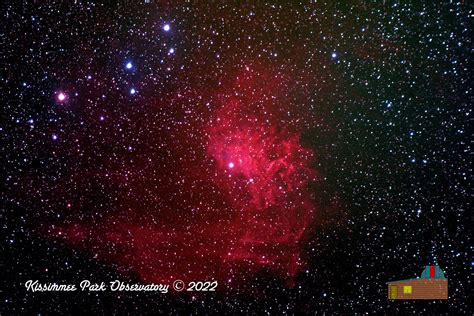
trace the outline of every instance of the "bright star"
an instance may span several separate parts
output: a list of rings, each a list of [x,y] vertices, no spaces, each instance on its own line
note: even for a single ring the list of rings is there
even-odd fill
[[[334,60],[337,56],[336,52],[333,52],[331,56]]]
[[[166,24],[163,26],[163,30],[167,32],[170,30],[170,25],[168,24]]]
[[[132,69],[133,65],[131,62],[127,62],[126,67],[126,69]]]
[[[57,100],[61,102],[65,100],[66,98],[66,94],[62,92],[60,92],[57,96]]]
[[[130,89],[130,94],[133,95],[136,93],[136,90],[133,88]]]
[[[173,54],[175,51],[175,49],[174,48],[170,48],[169,50],[169,54]]]
[[[231,169],[235,167],[233,166],[235,166],[233,162],[230,162],[228,165],[230,169],[231,167]]]

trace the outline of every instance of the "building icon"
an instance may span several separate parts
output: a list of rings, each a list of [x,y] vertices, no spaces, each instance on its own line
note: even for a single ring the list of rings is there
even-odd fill
[[[426,266],[422,273],[420,278],[402,280],[387,282],[388,286],[388,298],[392,300],[439,300],[437,299],[448,300],[448,279],[445,277],[443,272],[438,265],[432,265],[430,266]]]

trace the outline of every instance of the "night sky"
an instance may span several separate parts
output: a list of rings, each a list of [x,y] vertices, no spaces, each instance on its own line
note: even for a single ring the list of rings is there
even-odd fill
[[[339,3],[316,1],[288,4],[258,1],[232,2],[148,1],[106,4],[42,1],[8,1],[2,4],[0,81],[1,87],[1,267],[0,312],[7,314],[64,312],[125,313],[242,314],[387,313],[472,313],[468,300],[473,262],[471,241],[470,186],[471,174],[469,125],[472,115],[471,40],[473,9],[465,0],[422,5],[419,1],[350,1]],[[218,281],[216,292],[101,292],[27,292],[25,282],[31,279],[46,283],[77,284],[85,278],[97,283],[118,280],[133,284]],[[386,282],[417,277],[430,264],[439,264],[449,281],[448,301],[388,301]]]

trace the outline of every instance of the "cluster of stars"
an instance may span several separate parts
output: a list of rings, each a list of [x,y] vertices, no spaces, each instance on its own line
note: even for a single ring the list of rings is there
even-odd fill
[[[4,278],[2,309],[7,314],[72,313],[71,306],[94,314],[119,308],[121,313],[152,313],[255,314],[304,313],[469,314],[469,284],[472,278],[471,237],[469,226],[471,157],[470,120],[472,116],[471,29],[472,8],[463,0],[429,3],[394,1],[278,3],[236,5],[229,2],[172,3],[145,0],[138,3],[105,4],[81,1],[62,6],[48,1],[16,4],[12,0],[3,4],[2,110],[0,133],[2,137],[2,199]],[[219,280],[218,293],[198,293],[156,296],[139,293],[98,293],[93,299],[83,293],[58,299],[55,293],[29,293],[18,283],[30,279],[70,283],[93,278],[99,281],[130,278],[130,282],[170,282],[174,279]],[[387,281],[415,276],[422,265],[440,264],[449,279],[449,301],[392,303],[383,290]]]

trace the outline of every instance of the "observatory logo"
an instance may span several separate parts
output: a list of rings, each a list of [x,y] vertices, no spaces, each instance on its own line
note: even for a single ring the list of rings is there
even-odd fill
[[[409,279],[387,282],[388,286],[388,299],[393,300],[448,300],[448,280],[441,269],[438,265],[431,265],[425,267],[420,277],[418,278]]]

